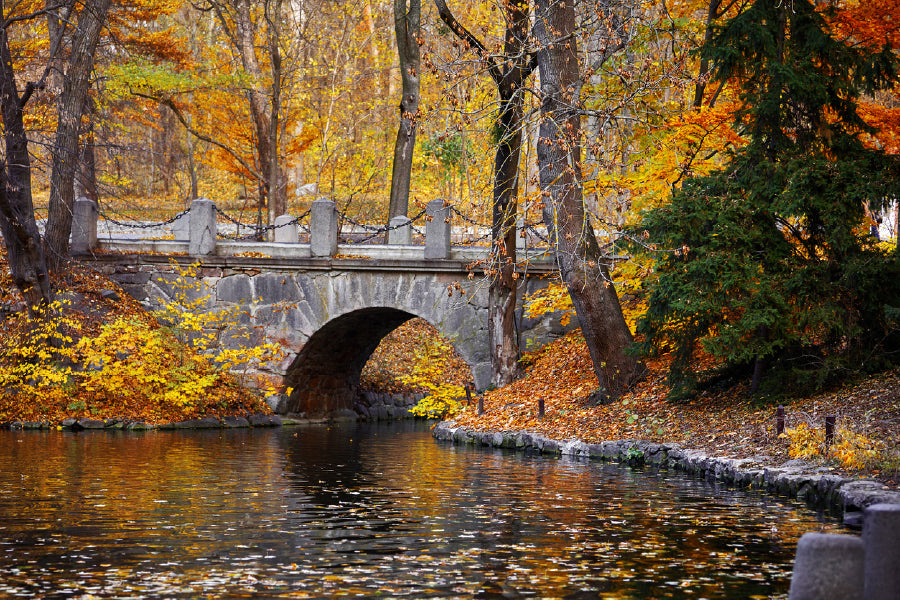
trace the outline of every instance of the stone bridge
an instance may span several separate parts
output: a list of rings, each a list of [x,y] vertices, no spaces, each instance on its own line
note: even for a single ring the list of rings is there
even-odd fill
[[[287,352],[287,358],[278,364],[268,364],[261,376],[294,390],[277,405],[278,413],[314,416],[350,409],[357,397],[361,370],[383,337],[414,316],[424,319],[446,337],[469,366],[476,389],[484,389],[490,381],[490,354],[488,344],[488,296],[484,265],[472,268],[487,257],[487,248],[449,246],[448,242],[439,257],[428,257],[428,245],[383,245],[333,244],[326,256],[316,255],[314,239],[308,244],[217,241],[209,252],[197,254],[193,241],[110,239],[90,242],[79,258],[96,266],[151,309],[174,297],[176,280],[189,265],[196,265],[197,284],[192,291],[208,311],[237,308],[241,316],[222,333],[219,343],[232,346],[276,342]],[[565,333],[557,314],[538,319],[526,319],[519,308],[520,345],[527,349]],[[529,294],[545,286],[555,264],[539,251],[533,251],[520,271],[521,290]]]

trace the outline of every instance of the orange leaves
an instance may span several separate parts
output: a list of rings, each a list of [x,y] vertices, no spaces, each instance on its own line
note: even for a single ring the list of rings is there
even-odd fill
[[[774,436],[774,406],[748,402],[747,386],[743,384],[703,391],[688,403],[674,404],[665,400],[669,389],[664,383],[670,357],[647,359],[648,375],[618,401],[610,405],[594,405],[590,393],[598,386],[581,332],[574,332],[536,351],[526,354],[527,373],[523,378],[505,387],[484,393],[485,413],[479,417],[472,406],[453,418],[458,425],[496,431],[523,430],[537,432],[559,440],[580,439],[587,442],[622,439],[646,439],[658,442],[674,442],[715,455],[740,458],[767,454],[775,465],[788,458],[789,441]],[[892,424],[900,420],[900,371],[896,371],[871,379],[851,390],[843,390],[795,401],[787,407],[789,427],[796,427],[799,419],[811,419],[818,424],[824,414],[839,414],[839,426],[852,433],[843,434],[848,449],[834,450],[833,455],[847,470],[880,465],[882,480],[890,469],[891,460],[900,465],[900,441]],[[542,397],[545,403],[545,419],[538,420],[538,401]],[[709,356],[701,354],[706,369],[713,366]],[[870,451],[874,448],[880,452],[876,458]],[[897,468],[891,476],[900,477]]]
[[[893,49],[900,49],[900,4],[894,0],[843,0],[838,6],[834,15],[830,20],[837,30],[857,43],[876,48],[888,43]],[[831,5],[822,5],[823,9]]]

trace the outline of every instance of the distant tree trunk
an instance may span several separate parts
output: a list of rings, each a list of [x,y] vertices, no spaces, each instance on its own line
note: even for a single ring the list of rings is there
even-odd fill
[[[625,320],[609,272],[609,265],[601,254],[591,226],[585,217],[581,179],[580,115],[578,105],[582,80],[579,65],[575,24],[575,3],[552,0],[538,0],[535,4],[534,34],[538,45],[537,61],[540,72],[542,105],[538,153],[541,186],[545,195],[544,221],[551,232],[562,277],[572,298],[600,385],[610,399],[618,397],[634,379],[640,366],[638,361],[624,352],[633,340]]]
[[[7,30],[3,27],[0,32],[0,113],[2,117],[5,142],[5,162],[0,165],[0,226],[7,251],[8,264],[14,282],[22,294],[29,312],[51,304],[52,294],[41,238],[35,221],[32,197],[30,163],[23,118],[23,108],[31,92],[29,87],[21,99],[18,93],[9,45]],[[6,20],[5,10],[0,2],[0,20]]]
[[[504,17],[506,25],[504,53],[500,60],[490,62],[490,71],[498,90],[500,109],[495,125],[498,139],[495,156],[492,215],[492,247],[491,264],[496,273],[492,276],[489,292],[489,332],[493,385],[500,386],[512,382],[519,374],[519,342],[515,311],[517,302],[516,264],[518,175],[522,143],[523,97],[523,83],[531,71],[529,57],[525,49],[530,22],[528,3],[520,0],[513,0],[505,4]],[[488,57],[488,50],[476,37],[455,19],[444,0],[434,0],[441,18],[454,34],[473,49]]]
[[[74,199],[74,182],[78,164],[78,140],[89,87],[95,49],[110,5],[110,0],[88,0],[78,14],[78,23],[72,34],[72,45],[61,92],[57,100],[58,123],[52,153],[52,168],[50,182],[49,213],[45,237],[46,246],[49,250],[48,265],[52,270],[60,268],[68,257]]]
[[[74,196],[77,198],[84,197],[96,201],[98,200],[98,191],[96,179],[95,151],[93,127],[91,125],[88,130],[83,134],[79,149],[78,172],[75,178],[75,185]]]
[[[283,77],[281,56],[279,44],[280,40],[282,4],[282,0],[273,0],[266,4],[267,30],[272,73],[272,93],[271,100],[268,144],[269,148],[268,178],[269,184],[268,225],[274,224],[276,217],[287,213],[286,190],[285,180],[279,160],[278,145],[279,141],[282,82]],[[269,231],[269,239],[274,241],[274,231]]]
[[[279,160],[277,138],[281,108],[280,97],[282,81],[280,52],[278,48],[282,5],[280,0],[264,1],[269,51],[273,67],[271,100],[268,96],[269,90],[262,86],[249,88],[246,92],[253,125],[256,162],[254,173],[258,180],[258,223],[262,223],[263,213],[270,226],[274,221],[274,217],[287,212],[283,170]],[[252,11],[257,4],[250,0],[229,0],[229,2],[211,2],[221,25],[228,34],[240,58],[244,71],[256,82],[265,81],[266,77],[261,68],[257,56],[257,28]]]
[[[407,214],[419,108],[420,70],[420,51],[418,41],[420,37],[420,0],[394,0],[394,16],[396,37],[402,86],[402,95],[399,107],[400,121],[394,149],[388,219]]]

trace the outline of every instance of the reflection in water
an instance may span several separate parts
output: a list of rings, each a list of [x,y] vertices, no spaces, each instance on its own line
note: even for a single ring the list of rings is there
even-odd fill
[[[752,493],[730,491],[665,473],[640,472],[611,465],[536,457],[437,443],[423,425],[354,425],[273,430],[231,430],[198,432],[90,433],[0,431],[0,596],[55,598],[318,598],[334,596],[474,598],[764,598],[786,592],[795,541],[806,530],[838,530],[833,521],[821,520],[801,506]]]

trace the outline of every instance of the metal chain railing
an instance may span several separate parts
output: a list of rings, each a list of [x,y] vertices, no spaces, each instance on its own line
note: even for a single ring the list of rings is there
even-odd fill
[[[276,225],[268,225],[260,227],[253,224],[249,224],[241,222],[235,219],[222,210],[216,207],[217,214],[221,216],[227,221],[237,226],[238,233],[243,228],[252,230],[252,233],[244,235],[236,235],[232,236],[217,232],[217,236],[223,239],[228,239],[236,241],[249,240],[260,237],[269,231],[273,231],[277,229],[294,225],[299,225],[303,219],[310,215],[311,210],[306,211],[300,215],[286,222]],[[309,231],[307,226],[305,231]]]
[[[310,232],[309,225],[302,222],[312,213],[309,209],[289,221],[276,225],[257,226],[256,224],[241,222],[216,206],[216,213],[226,221],[236,226],[238,232],[250,229],[251,233],[244,235],[217,233],[218,238],[238,241],[256,239],[270,231],[295,225],[306,233]],[[361,244],[372,240],[392,230],[409,225],[414,233],[422,237],[425,233],[422,228],[411,225],[427,215],[424,208],[407,222],[395,225],[371,225],[360,221],[342,211],[338,211],[339,219],[370,234],[355,242]],[[163,221],[153,222],[142,222],[130,219],[121,220],[112,217],[108,212],[117,212],[111,209],[107,211],[99,210],[99,215],[107,222],[124,228],[143,229],[160,228],[171,224],[190,213],[188,208]],[[489,227],[477,221],[454,206],[450,206],[450,211],[466,223],[476,227],[478,231],[488,230],[477,237],[466,237],[466,243],[475,243],[491,240],[491,231]],[[524,223],[523,230],[529,232],[546,244],[550,244],[550,239],[535,228],[540,222]]]
[[[417,215],[413,217],[407,222],[392,226],[390,225],[374,226],[362,223],[357,221],[342,211],[338,211],[341,218],[352,225],[373,233],[356,242],[361,244],[371,240],[389,231],[403,227],[408,226],[422,218],[426,213],[426,209],[422,209]],[[414,227],[413,230],[417,235],[425,235]]]
[[[170,218],[164,221],[146,223],[133,220],[121,221],[113,218],[98,208],[98,213],[105,221],[122,227],[140,229],[160,228],[166,225],[170,225],[183,216],[189,213],[189,209],[184,210]]]

